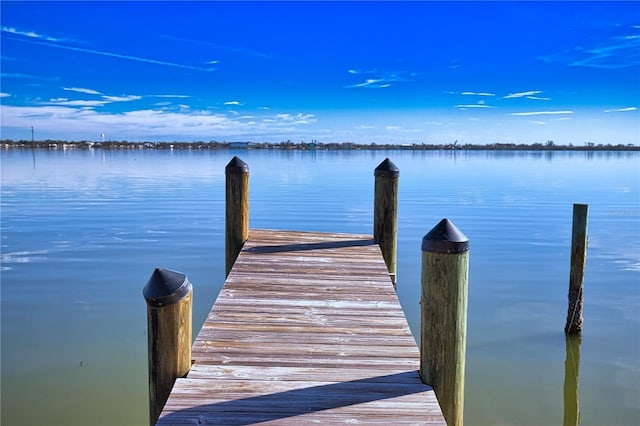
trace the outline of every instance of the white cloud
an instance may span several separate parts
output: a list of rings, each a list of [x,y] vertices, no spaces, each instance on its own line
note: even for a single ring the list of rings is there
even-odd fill
[[[531,96],[536,95],[543,92],[539,91],[525,91],[527,92],[523,92],[511,93],[503,97],[504,99],[519,98]]]
[[[541,121],[530,121],[531,123],[541,125],[545,125],[548,123]]]
[[[145,95],[148,97],[168,98],[189,98],[192,97],[188,95],[184,95],[166,94],[162,94],[160,95]]]
[[[142,97],[140,96],[135,95],[119,96],[108,96],[106,95],[102,97],[107,101],[112,102],[125,102],[137,100],[142,99]]]
[[[313,114],[298,113],[294,114],[286,113],[267,116],[263,120],[259,119],[248,121],[248,116],[237,117],[228,114],[187,110],[170,111],[159,109],[140,110],[121,113],[109,113],[91,108],[87,109],[74,107],[81,103],[106,101],[70,101],[75,105],[57,104],[24,107],[0,105],[0,115],[3,127],[3,134],[6,129],[27,128],[37,123],[41,134],[73,140],[89,138],[100,128],[109,128],[110,137],[132,140],[156,140],[164,138],[187,140],[192,139],[210,139],[222,136],[251,135],[294,135],[304,127],[317,121]]]
[[[56,99],[51,99],[48,104],[54,105],[69,106],[93,107],[99,106],[103,106],[108,103],[108,101],[94,100],[69,100],[65,98],[58,98]]]
[[[68,87],[63,87],[63,90],[67,91],[71,91],[81,93],[95,95],[101,95],[102,93],[98,91],[92,89],[82,88],[72,87],[66,88]]]
[[[237,101],[233,100],[235,101],[230,101],[224,102],[224,105],[228,105],[239,106],[244,105]]]
[[[33,41],[24,39],[19,41],[28,43],[51,47],[55,48],[103,56],[133,61],[153,64],[172,67],[186,69],[208,72],[214,71],[216,69],[211,67],[208,68],[158,60],[116,53],[112,52],[95,50],[57,43],[51,43],[52,40],[42,41]]]
[[[493,93],[485,92],[478,92],[467,91],[459,93],[462,95],[466,95],[483,96],[490,96],[488,97],[497,96]],[[454,92],[449,92],[452,93],[456,93]]]
[[[219,61],[217,60],[210,60],[212,61],[208,61],[204,63],[214,65],[219,63]]]
[[[605,113],[616,112],[621,112],[636,111],[637,109],[637,107],[625,107],[627,108],[610,109],[604,110]]]
[[[368,79],[364,81],[364,82],[352,85],[346,86],[348,88],[364,88],[362,87],[371,88],[384,88],[389,87],[392,85],[390,83],[386,83],[384,79]]]
[[[526,112],[512,113],[509,115],[518,116],[527,116],[548,115],[557,115],[568,114],[572,114],[575,112],[566,110],[567,111],[546,111]]]
[[[390,131],[398,131],[402,130],[402,127],[400,126],[385,126],[385,130]]]
[[[2,26],[0,31],[7,33],[36,39],[48,41],[52,42],[56,42],[63,41],[63,39],[56,38],[39,34],[35,32],[31,31],[24,31],[18,30],[12,27],[8,27]]]
[[[0,93],[0,98],[10,97],[11,95],[9,93],[1,92]]]
[[[454,107],[462,109],[473,108],[494,108],[493,106],[487,105],[483,103],[478,103],[480,104],[473,104],[461,105],[457,105]]]
[[[540,100],[547,101],[551,100],[551,98],[545,97],[530,96],[526,96],[527,99],[536,100]]]

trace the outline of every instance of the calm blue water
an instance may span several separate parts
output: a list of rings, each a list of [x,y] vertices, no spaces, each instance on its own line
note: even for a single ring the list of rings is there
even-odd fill
[[[419,332],[420,240],[442,217],[448,217],[471,239],[465,421],[470,425],[549,425],[562,423],[565,349],[564,326],[566,314],[572,211],[573,202],[589,203],[589,247],[585,280],[585,319],[579,376],[581,425],[638,425],[640,420],[640,153],[445,152],[119,151],[1,151],[2,174],[1,215],[2,425],[142,425],[147,423],[147,372],[146,307],[141,290],[156,266],[185,272],[194,286],[194,330],[198,330],[224,281],[224,166],[236,153],[250,165],[250,227],[372,233],[373,169],[388,155],[400,169],[398,293],[415,336]]]

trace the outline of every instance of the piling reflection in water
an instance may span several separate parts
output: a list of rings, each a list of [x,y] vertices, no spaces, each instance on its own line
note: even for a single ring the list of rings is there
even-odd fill
[[[580,419],[580,409],[578,388],[581,344],[581,335],[566,335],[566,354],[565,365],[564,388],[564,411],[563,426],[575,426],[579,425]]]

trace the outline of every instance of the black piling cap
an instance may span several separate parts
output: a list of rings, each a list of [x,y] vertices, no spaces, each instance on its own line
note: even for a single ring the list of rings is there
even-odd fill
[[[379,164],[376,168],[374,174],[377,178],[379,176],[386,177],[399,177],[399,170],[395,164],[388,158],[387,158]]]
[[[244,173],[249,173],[249,168],[247,164],[237,156],[234,156],[229,163],[225,166],[225,173],[228,174],[235,173],[239,174]]]
[[[192,286],[185,275],[179,272],[166,269],[156,268],[143,289],[143,294],[149,306],[156,307],[170,306],[182,300],[191,290]]]
[[[452,222],[445,218],[441,221],[423,237],[422,244],[422,251],[432,253],[455,254],[463,253],[469,250],[469,243],[468,239]]]

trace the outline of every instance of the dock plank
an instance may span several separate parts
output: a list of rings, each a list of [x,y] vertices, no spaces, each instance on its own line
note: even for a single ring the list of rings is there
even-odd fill
[[[223,424],[227,425],[268,424],[409,424],[446,425],[433,390],[421,382],[418,375],[419,352],[396,295],[378,246],[367,235],[251,230],[250,235],[193,345],[192,354],[194,364],[186,377],[177,380],[157,424]]]

